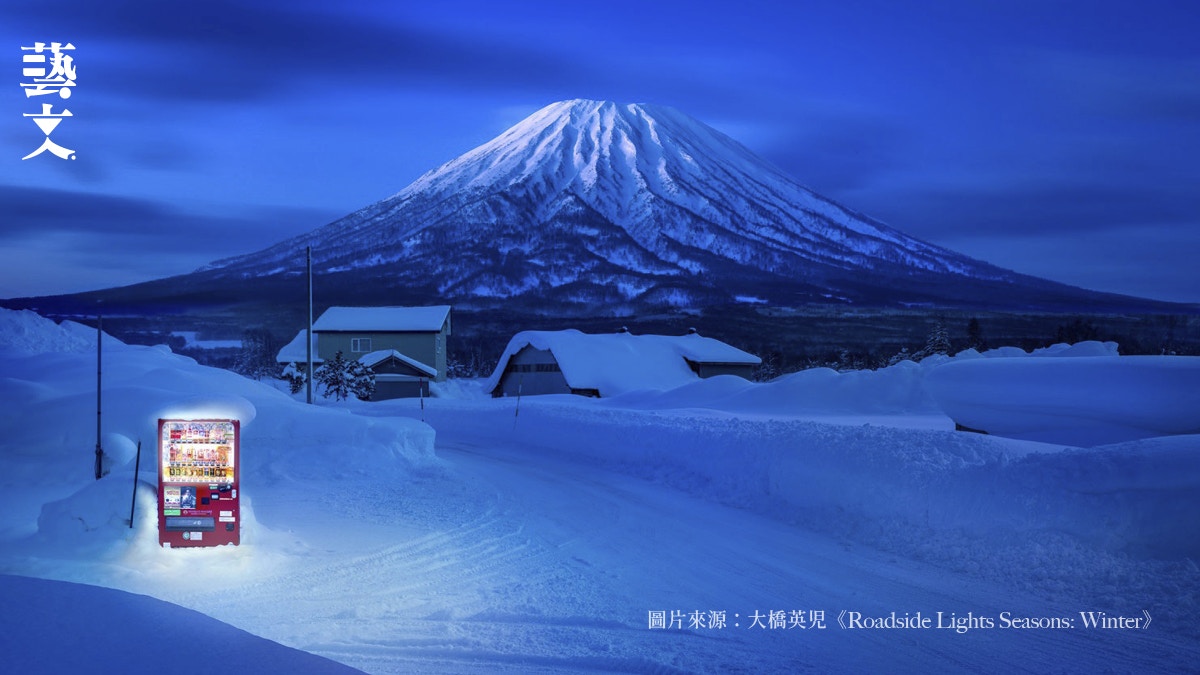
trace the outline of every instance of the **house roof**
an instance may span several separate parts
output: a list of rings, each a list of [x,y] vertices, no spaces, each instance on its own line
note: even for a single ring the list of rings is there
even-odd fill
[[[446,305],[440,306],[416,307],[389,306],[385,307],[330,307],[313,324],[314,332],[439,332],[448,319],[451,307]]]
[[[395,358],[417,370],[426,374],[431,378],[436,378],[437,374],[436,368],[420,362],[393,349],[377,350],[361,356],[358,360],[365,365],[373,368],[382,362],[389,358]]]
[[[305,330],[301,330],[296,337],[281,349],[278,353],[276,359],[278,363],[307,363],[307,355],[305,347]],[[317,355],[316,336],[315,331],[312,337],[312,355],[314,363],[322,363],[322,361]]]
[[[527,331],[519,333],[512,338],[485,386],[486,391],[493,391],[498,385],[511,357],[527,346],[552,352],[567,383],[572,389],[595,389],[604,397],[639,389],[669,389],[697,380],[698,376],[688,363],[710,364],[759,365],[760,358],[715,339],[693,334],[681,336],[635,335],[627,333],[586,334],[574,329],[559,331]]]

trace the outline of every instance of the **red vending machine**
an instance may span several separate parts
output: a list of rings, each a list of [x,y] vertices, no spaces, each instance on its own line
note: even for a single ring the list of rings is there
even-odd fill
[[[159,473],[159,545],[166,547],[188,547],[215,546],[240,543],[239,480],[240,424],[238,420],[212,419],[196,420],[158,419]]]

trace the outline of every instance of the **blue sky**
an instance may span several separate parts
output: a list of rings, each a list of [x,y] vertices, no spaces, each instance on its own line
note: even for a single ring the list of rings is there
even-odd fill
[[[1175,301],[1200,301],[1200,3],[1006,0],[771,2],[354,2],[120,2],[8,0],[0,14],[0,53],[9,53],[10,86],[0,87],[0,297],[80,291],[167,276],[308,231],[400,190],[417,176],[491,138],[535,110],[559,99],[586,98],[667,104],[724,131],[816,191],[910,234],[1014,270],[1089,288]],[[72,42],[78,78],[72,98],[26,98],[21,82],[21,48],[37,41]],[[49,99],[73,112],[51,136],[77,153],[74,161],[43,155],[22,161],[45,137],[27,117]]]

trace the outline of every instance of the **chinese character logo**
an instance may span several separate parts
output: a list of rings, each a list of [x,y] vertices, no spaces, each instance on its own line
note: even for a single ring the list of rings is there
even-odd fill
[[[28,99],[57,93],[61,99],[69,99],[76,84],[76,71],[73,56],[65,52],[76,50],[73,44],[35,42],[32,47],[22,47],[24,68],[21,75],[28,80],[20,83]],[[65,118],[74,116],[64,106],[61,112],[54,112],[52,103],[42,103],[40,112],[26,113],[22,116],[31,119],[46,137],[40,147],[21,159],[26,160],[46,152],[50,153],[62,159],[76,159],[75,151],[57,144],[50,138],[51,134]]]

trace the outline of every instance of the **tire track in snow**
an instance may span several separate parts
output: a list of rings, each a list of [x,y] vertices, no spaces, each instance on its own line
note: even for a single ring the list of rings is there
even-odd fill
[[[264,637],[356,665],[356,661],[339,655],[371,652],[396,635],[409,635],[420,649],[444,649],[448,653],[475,647],[469,636],[446,626],[455,619],[489,610],[496,600],[493,589],[511,586],[515,578],[525,583],[540,583],[536,570],[542,569],[550,550],[531,541],[523,524],[492,507],[456,527],[424,534],[362,554],[322,564],[307,564],[313,557],[301,557],[270,577],[244,584],[232,592],[190,592],[173,597],[174,602],[197,609]],[[328,638],[331,631],[339,636],[339,642],[331,645]]]

